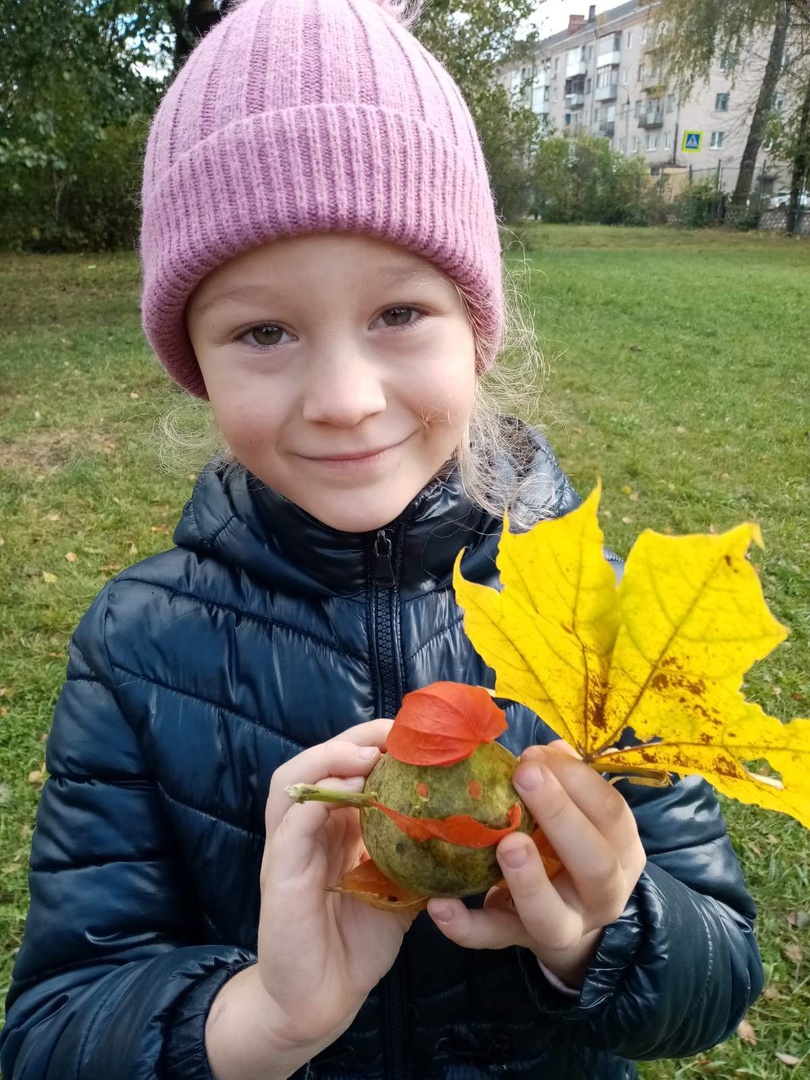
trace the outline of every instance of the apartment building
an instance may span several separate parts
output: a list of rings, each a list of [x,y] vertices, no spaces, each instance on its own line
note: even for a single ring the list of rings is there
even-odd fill
[[[682,99],[673,80],[668,79],[656,47],[662,28],[656,0],[632,0],[598,15],[594,4],[586,15],[570,16],[568,29],[541,40],[533,57],[504,69],[504,86],[540,116],[549,130],[566,134],[584,132],[609,139],[614,149],[623,154],[641,156],[649,165],[652,174],[691,175],[696,179],[717,177],[726,191],[734,188],[768,49],[767,39],[753,44],[750,56],[721,56],[713,66],[708,80]],[[756,183],[766,195],[787,175],[763,150],[757,163]]]

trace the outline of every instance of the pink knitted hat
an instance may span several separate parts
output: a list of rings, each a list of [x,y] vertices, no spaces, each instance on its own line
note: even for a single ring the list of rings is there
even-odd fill
[[[206,397],[205,387],[185,326],[184,311],[191,292],[212,269],[245,249],[279,237],[323,231],[362,233],[396,243],[426,258],[449,276],[463,293],[474,324],[480,370],[491,366],[499,344],[503,315],[499,237],[487,172],[471,116],[453,79],[396,18],[402,4],[387,0],[245,0],[199,43],[165,96],[151,127],[144,168],[141,252],[144,274],[142,309],[145,332],[158,357],[175,380],[196,396]]]

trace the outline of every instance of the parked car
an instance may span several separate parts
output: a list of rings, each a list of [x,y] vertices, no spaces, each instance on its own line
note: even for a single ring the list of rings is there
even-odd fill
[[[771,209],[785,208],[789,205],[790,199],[790,190],[780,190],[765,200],[765,204],[766,208]],[[798,207],[802,209],[810,208],[810,192],[805,190],[799,193]]]

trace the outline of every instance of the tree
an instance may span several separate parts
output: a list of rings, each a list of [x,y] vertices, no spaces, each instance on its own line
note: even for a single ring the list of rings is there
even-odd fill
[[[92,4],[73,0],[0,0],[0,168],[2,172],[0,207],[0,237],[7,246],[41,246],[48,249],[81,246],[87,242],[100,247],[131,242],[133,224],[137,219],[134,178],[146,121],[157,101],[157,86],[140,68],[148,56],[141,42],[131,36],[134,19],[125,0],[96,0]]]
[[[761,85],[754,105],[748,134],[733,198],[734,204],[745,205],[750,197],[756,159],[763,144],[768,116],[771,111],[781,71],[787,36],[798,11],[806,7],[806,0],[662,0],[658,12],[662,24],[667,28],[658,39],[658,47],[670,71],[679,81],[682,91],[686,94],[697,82],[708,79],[712,63],[721,56],[734,57],[749,52],[753,41],[768,36],[770,46]]]

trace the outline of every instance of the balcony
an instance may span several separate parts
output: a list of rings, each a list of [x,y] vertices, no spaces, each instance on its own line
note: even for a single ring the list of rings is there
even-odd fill
[[[585,76],[587,72],[587,66],[586,61],[582,60],[577,62],[568,62],[566,66],[565,73],[566,79],[574,78],[580,76]]]
[[[595,102],[616,100],[618,93],[618,83],[614,83],[604,86],[597,86],[594,92]]]
[[[599,54],[597,58],[597,67],[610,66],[619,66],[621,59],[621,54],[619,50],[613,50],[615,51]]]
[[[550,108],[550,103],[547,101],[535,100],[532,106],[532,111],[538,115],[548,115]]]
[[[575,92],[573,93],[565,93],[565,103],[570,107],[582,107],[584,104],[584,93],[580,92]]]
[[[649,129],[659,128],[663,126],[664,120],[664,112],[663,108],[658,108],[644,111],[640,115],[638,121],[638,126],[642,128]]]
[[[596,136],[611,138],[614,136],[615,130],[615,122],[611,120],[609,121],[599,121],[592,126],[592,134]]]
[[[644,74],[641,81],[642,89],[647,92],[651,92],[663,89],[666,84],[665,76],[661,68],[654,71]]]

